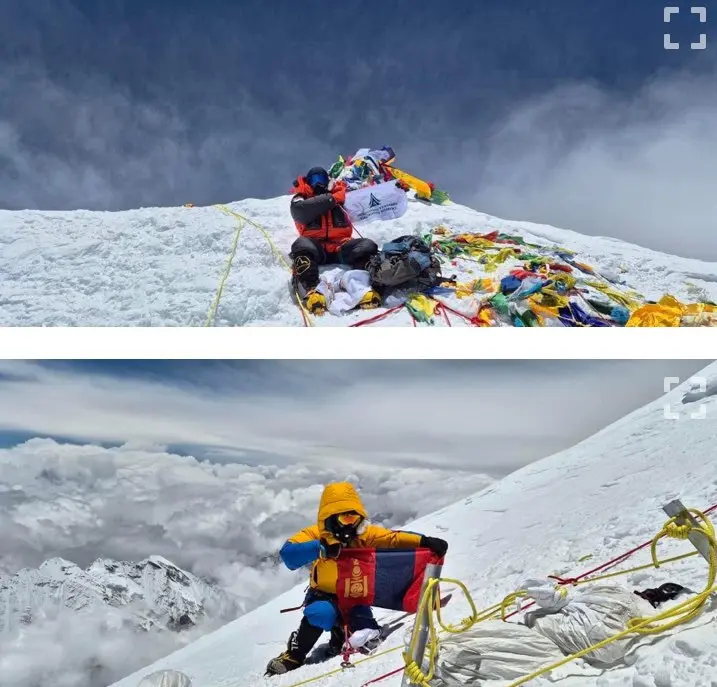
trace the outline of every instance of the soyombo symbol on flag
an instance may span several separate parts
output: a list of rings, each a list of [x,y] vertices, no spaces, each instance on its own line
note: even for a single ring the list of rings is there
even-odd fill
[[[415,613],[418,607],[422,583],[427,564],[441,562],[429,549],[352,549],[348,548],[343,550],[337,562],[337,593],[339,607],[345,611],[356,605],[368,605],[393,610]]]

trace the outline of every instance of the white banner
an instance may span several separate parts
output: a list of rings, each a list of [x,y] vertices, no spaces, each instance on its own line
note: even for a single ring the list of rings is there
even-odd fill
[[[396,186],[396,180],[367,187],[347,193],[344,207],[349,217],[354,224],[364,224],[382,220],[389,220],[399,218],[407,211],[408,205],[406,193]]]

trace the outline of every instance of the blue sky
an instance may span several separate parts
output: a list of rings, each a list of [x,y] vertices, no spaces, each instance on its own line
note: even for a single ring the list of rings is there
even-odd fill
[[[452,0],[448,3],[365,0],[361,3],[311,2],[132,0],[0,0],[0,208],[115,209],[142,206],[221,202],[247,197],[271,197],[287,192],[295,175],[364,146],[394,145],[401,166],[440,184],[457,200],[498,215],[554,223],[588,233],[609,234],[684,255],[717,255],[703,240],[714,232],[714,153],[716,149],[714,51],[663,50],[663,4],[652,0]],[[686,8],[669,26],[674,40],[693,41],[697,24]],[[717,18],[717,0],[708,0],[708,31]]]
[[[0,445],[11,446],[36,436],[107,446],[157,447],[218,462],[253,465],[375,466],[401,468],[453,468],[498,476],[571,445],[663,393],[664,375],[684,378],[707,363],[697,361],[100,361],[3,362],[0,366]]]

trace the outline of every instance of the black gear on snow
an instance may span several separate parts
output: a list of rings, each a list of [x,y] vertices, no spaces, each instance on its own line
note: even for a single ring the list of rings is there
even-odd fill
[[[686,588],[676,583],[668,583],[663,584],[656,588],[649,588],[641,591],[635,590],[634,593],[647,601],[655,608],[666,601],[674,599],[682,593],[688,591]]]

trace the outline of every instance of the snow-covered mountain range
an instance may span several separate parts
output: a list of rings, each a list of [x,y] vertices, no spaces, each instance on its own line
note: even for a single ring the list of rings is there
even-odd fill
[[[139,562],[127,562],[99,559],[85,569],[59,557],[47,560],[37,569],[23,569],[11,576],[0,577],[0,632],[11,633],[42,618],[55,616],[66,609],[79,612],[112,607],[124,609],[123,621],[131,623],[139,630],[166,628],[177,631],[200,624],[207,618],[229,620],[237,616],[240,611],[238,603],[230,594],[177,567],[161,556],[152,556]]]
[[[479,608],[486,608],[513,592],[528,578],[574,575],[601,564],[655,536],[667,518],[661,507],[678,496],[686,506],[704,509],[717,501],[717,363],[700,372],[699,391],[687,383],[618,421],[574,447],[520,469],[473,496],[413,522],[406,529],[446,538],[450,546],[443,575],[464,581]],[[266,662],[284,650],[289,633],[299,624],[299,614],[279,614],[280,609],[297,605],[303,597],[304,584],[117,683],[114,687],[136,687],[143,675],[170,668],[187,674],[197,687],[236,687],[255,684],[285,687],[310,680],[319,687],[358,687],[403,665],[400,652],[404,639],[398,631],[383,646],[395,649],[342,672],[339,668],[340,657],[325,663],[307,665],[282,677],[263,678]],[[628,663],[603,671],[576,661],[553,673],[562,687],[708,687],[715,684],[717,652],[714,605],[708,604],[703,614],[672,631],[639,641]],[[676,582],[696,591],[703,589],[708,575],[705,560],[698,556],[656,569],[650,568],[617,579],[632,589],[658,586],[665,582]],[[457,622],[469,614],[468,604],[456,599],[443,612],[446,622]],[[689,542],[670,540],[660,544],[660,555],[666,557],[693,550]],[[397,687],[401,681],[401,672],[376,683],[380,687]],[[629,561],[629,566],[650,563],[649,551],[642,551]],[[397,614],[377,610],[377,619],[386,621]],[[543,678],[529,684],[555,684]],[[560,412],[554,404],[545,412]]]

